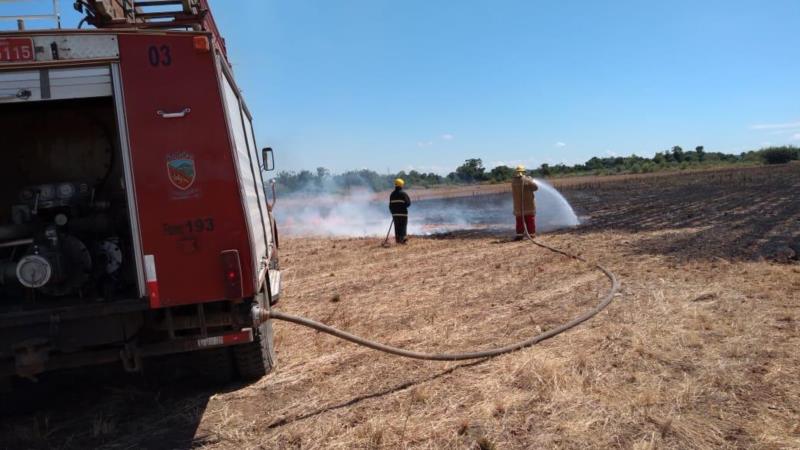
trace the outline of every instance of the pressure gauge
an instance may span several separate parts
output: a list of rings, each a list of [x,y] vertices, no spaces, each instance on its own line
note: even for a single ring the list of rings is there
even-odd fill
[[[30,288],[40,288],[46,285],[51,279],[53,272],[52,267],[49,261],[43,257],[38,255],[26,255],[17,263],[16,274],[19,281],[23,286]]]
[[[46,201],[53,200],[56,194],[56,190],[55,186],[51,185],[43,185],[39,187],[39,199],[42,201]]]
[[[76,192],[76,188],[73,184],[69,183],[62,183],[58,185],[57,194],[58,198],[64,200],[72,198]]]

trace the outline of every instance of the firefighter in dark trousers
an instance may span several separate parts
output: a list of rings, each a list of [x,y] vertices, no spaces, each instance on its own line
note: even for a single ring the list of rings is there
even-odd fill
[[[403,188],[405,183],[403,179],[397,178],[394,183],[395,187],[394,191],[390,194],[389,208],[393,218],[394,223],[395,239],[398,244],[406,244],[407,240],[408,208],[411,204],[410,198]]]
[[[536,212],[534,192],[539,189],[536,183],[531,177],[526,175],[525,166],[519,165],[516,169],[515,175],[512,179],[512,188],[514,212],[516,219],[516,240],[522,240],[525,236],[525,226],[532,237],[535,235],[535,216]]]

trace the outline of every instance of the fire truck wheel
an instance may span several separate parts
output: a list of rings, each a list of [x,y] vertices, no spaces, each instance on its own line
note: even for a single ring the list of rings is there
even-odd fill
[[[0,395],[8,393],[12,391],[13,380],[12,376],[0,376]]]
[[[205,384],[213,386],[223,385],[230,382],[234,377],[233,366],[231,360],[231,354],[229,348],[218,348],[214,349],[201,350],[189,353],[191,360],[189,365],[195,381],[201,384]]]
[[[145,358],[142,374],[143,380],[149,388],[159,388],[166,385],[172,385],[178,383],[204,388],[222,386],[232,381],[235,376],[231,350],[227,347],[201,350]]]
[[[267,321],[254,330],[254,341],[250,343],[240,345],[233,347],[233,352],[235,364],[239,374],[243,380],[254,381],[270,373],[275,366],[276,358],[273,343],[273,338],[272,321]]]
[[[0,376],[0,415],[12,414],[18,411],[17,405],[24,405],[27,403],[25,400],[17,398],[13,395],[13,381],[11,376]]]

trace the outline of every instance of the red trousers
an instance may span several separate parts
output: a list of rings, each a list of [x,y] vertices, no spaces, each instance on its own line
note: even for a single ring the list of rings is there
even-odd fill
[[[527,225],[528,233],[534,235],[536,231],[535,224],[535,215],[524,215],[525,224],[523,224],[523,216],[516,216],[516,234],[519,236],[525,236],[525,225]]]

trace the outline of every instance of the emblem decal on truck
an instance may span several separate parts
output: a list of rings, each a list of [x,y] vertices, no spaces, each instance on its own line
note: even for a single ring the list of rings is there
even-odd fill
[[[193,185],[196,178],[196,170],[194,156],[185,152],[179,152],[167,156],[167,169],[169,180],[175,187],[181,190],[187,190]]]

